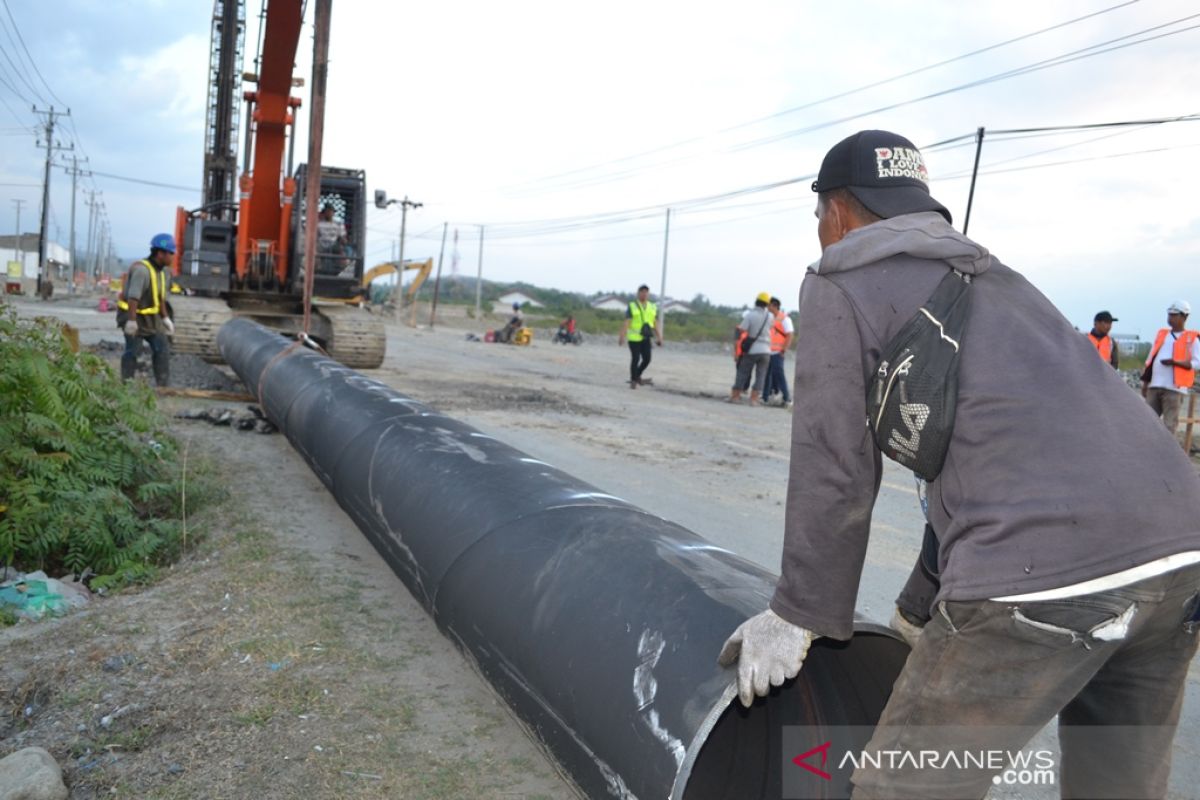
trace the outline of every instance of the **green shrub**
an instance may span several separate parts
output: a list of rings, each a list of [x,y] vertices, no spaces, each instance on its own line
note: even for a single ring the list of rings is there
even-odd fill
[[[116,585],[145,577],[155,566],[179,555],[180,477],[176,443],[166,433],[151,390],[140,382],[122,383],[105,363],[94,355],[72,353],[58,323],[50,320],[23,321],[0,304],[0,563],[20,569],[81,573],[89,569]]]

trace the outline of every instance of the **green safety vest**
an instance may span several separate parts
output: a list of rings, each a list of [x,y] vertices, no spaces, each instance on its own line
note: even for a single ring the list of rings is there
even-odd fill
[[[657,309],[654,303],[648,301],[644,310],[636,300],[630,302],[629,308],[631,317],[627,338],[629,342],[639,342],[643,340],[642,330],[644,325],[649,325],[653,330],[656,322]]]
[[[155,315],[159,313],[161,300],[165,295],[165,269],[158,269],[147,260],[143,259],[139,263],[145,265],[149,272],[150,293],[151,301],[149,306],[142,302],[145,298],[145,292],[139,300],[139,306],[137,311],[138,315]],[[126,301],[128,294],[128,284],[132,269],[126,273],[123,280],[122,289],[117,305],[120,310],[127,311],[129,307]]]

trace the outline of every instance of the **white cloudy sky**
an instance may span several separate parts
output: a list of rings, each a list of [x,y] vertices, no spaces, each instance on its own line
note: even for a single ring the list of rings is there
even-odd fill
[[[408,257],[436,256],[442,221],[461,231],[459,271],[475,272],[479,224],[485,224],[484,276],[589,292],[660,283],[663,213],[658,207],[814,173],[827,147],[865,126],[894,129],[923,146],[974,131],[1168,117],[1200,112],[1200,62],[1200,8],[1191,0],[1008,2],[843,3],[755,0],[739,3],[612,0],[593,4],[524,0],[509,2],[366,3],[334,3],[325,162],[367,169],[368,187],[425,203],[409,217]],[[986,144],[970,232],[1008,264],[1024,272],[1082,328],[1101,307],[1121,318],[1116,330],[1151,335],[1176,296],[1200,303],[1194,265],[1200,253],[1200,213],[1193,196],[1200,177],[1200,121],[1000,141]],[[205,1],[6,0],[45,82],[23,83],[18,49],[1,33],[0,84],[0,231],[14,228],[12,197],[27,199],[25,229],[39,196],[40,156],[32,137],[18,129],[34,122],[26,101],[67,103],[93,170],[195,187],[200,184],[210,8]],[[667,293],[740,305],[762,289],[793,301],[805,268],[818,254],[808,180],[793,185],[679,212],[673,220]],[[120,254],[135,258],[152,232],[170,229],[176,204],[198,205],[199,192],[143,186],[97,176]],[[1157,40],[877,113],[869,112],[1150,29]],[[934,192],[962,220],[973,150],[970,145],[928,153]],[[582,216],[647,207],[647,218],[565,232],[504,223]],[[829,102],[809,104],[1094,12],[1092,18]],[[368,259],[386,260],[399,230],[396,208],[369,219]],[[54,175],[52,234],[66,242],[70,203],[67,178],[60,169]],[[305,31],[297,71],[307,77],[312,39]],[[248,51],[253,55],[258,4],[251,0]],[[1078,163],[996,173],[1062,161]]]

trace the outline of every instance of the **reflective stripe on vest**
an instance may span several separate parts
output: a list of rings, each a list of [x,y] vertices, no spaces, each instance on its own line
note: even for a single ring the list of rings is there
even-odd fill
[[[644,309],[635,301],[631,301],[629,308],[631,316],[627,339],[631,342],[639,342],[643,340],[642,327],[647,324],[655,328],[657,310],[654,302],[647,302]]]
[[[1172,360],[1191,364],[1190,352],[1192,344],[1200,335],[1197,331],[1184,330],[1174,340],[1172,351]],[[1195,370],[1177,366],[1174,369],[1174,385],[1178,388],[1188,388],[1192,386],[1195,380]],[[1151,367],[1161,348],[1170,330],[1165,328],[1159,330],[1153,347],[1146,363],[1146,367]]]
[[[156,270],[148,260],[144,259],[137,263],[145,265],[149,273],[150,281],[151,303],[147,308],[139,302],[139,307],[136,312],[141,315],[155,315],[159,313],[160,300],[165,294],[165,270],[158,270],[158,281],[155,277]],[[123,276],[122,289],[117,305],[120,310],[127,311],[129,306],[126,301],[128,296],[129,277],[132,272],[132,268]]]
[[[776,353],[783,352],[788,335],[783,328],[783,322],[786,317],[785,313],[781,311],[774,316],[776,317],[771,329],[771,352]]]
[[[1111,362],[1113,343],[1110,336],[1106,336],[1099,338],[1088,332],[1087,337],[1097,349],[1102,360],[1107,363]]]

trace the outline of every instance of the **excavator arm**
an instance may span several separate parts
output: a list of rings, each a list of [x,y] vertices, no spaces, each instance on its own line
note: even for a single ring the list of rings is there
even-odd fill
[[[411,300],[415,297],[421,286],[433,271],[433,259],[429,258],[422,262],[404,262],[403,271],[414,270],[419,270],[406,291],[407,298]],[[399,271],[396,264],[388,262],[379,264],[366,271],[363,276],[362,284],[365,289],[372,281],[381,276],[395,273]]]
[[[283,159],[290,127],[294,126],[293,109],[299,105],[299,100],[291,96],[293,69],[302,26],[303,0],[268,0],[257,89],[246,93],[245,97],[251,109],[250,118],[254,133],[251,142],[253,170],[241,176],[239,184],[241,190],[235,267],[239,280],[244,280],[252,265],[272,271],[281,285],[287,281],[289,220],[296,187],[292,178],[283,175]]]

